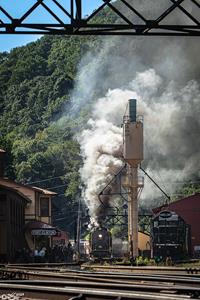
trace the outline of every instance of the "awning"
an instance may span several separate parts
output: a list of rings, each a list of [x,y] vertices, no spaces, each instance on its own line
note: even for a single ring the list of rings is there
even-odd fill
[[[40,221],[33,221],[31,222],[30,222],[25,225],[25,229],[26,231],[30,231],[30,234],[33,236],[55,236],[59,235],[59,230],[51,225]]]

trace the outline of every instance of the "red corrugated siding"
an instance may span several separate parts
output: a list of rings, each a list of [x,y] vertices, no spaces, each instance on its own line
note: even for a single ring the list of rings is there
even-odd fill
[[[196,194],[191,196],[177,201],[170,204],[169,203],[168,209],[174,211],[182,217],[185,221],[185,222],[191,226],[191,239],[192,251],[194,250],[194,246],[200,246],[200,194]],[[153,210],[155,212],[159,212],[160,208],[155,208],[157,209]]]

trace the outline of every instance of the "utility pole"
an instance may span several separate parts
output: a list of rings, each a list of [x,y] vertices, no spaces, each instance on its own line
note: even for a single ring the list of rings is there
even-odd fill
[[[124,116],[123,125],[123,156],[128,165],[127,179],[126,186],[128,190],[128,230],[129,252],[131,260],[134,260],[138,255],[138,191],[143,185],[138,183],[138,168],[140,164],[143,159],[143,124],[142,120],[137,118],[136,111],[136,99],[130,99],[128,105],[128,114]]]
[[[78,209],[77,224],[77,245],[76,250],[77,254],[77,258],[76,258],[78,262],[80,259],[80,245],[81,229],[81,213],[82,215],[81,208],[81,200],[79,196]]]

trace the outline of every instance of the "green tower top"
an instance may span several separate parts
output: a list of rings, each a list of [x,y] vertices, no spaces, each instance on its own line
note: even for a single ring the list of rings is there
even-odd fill
[[[135,99],[129,99],[129,116],[130,122],[136,122],[136,116],[137,110],[136,112],[137,108],[137,100]]]

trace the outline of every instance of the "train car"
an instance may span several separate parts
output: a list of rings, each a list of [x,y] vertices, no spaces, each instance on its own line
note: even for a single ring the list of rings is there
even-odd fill
[[[166,210],[162,211],[153,218],[152,223],[152,248],[154,257],[161,257],[162,259],[166,259],[166,257],[170,257],[174,260],[180,260],[188,256],[190,252],[190,227],[186,223],[183,218],[176,213],[171,211]]]
[[[89,242],[90,246],[90,256],[94,258],[95,259],[103,260],[104,259],[110,259],[112,256],[112,237],[110,232],[107,228],[103,227],[96,227],[98,228],[94,228],[92,232],[90,234],[90,238]]]

